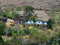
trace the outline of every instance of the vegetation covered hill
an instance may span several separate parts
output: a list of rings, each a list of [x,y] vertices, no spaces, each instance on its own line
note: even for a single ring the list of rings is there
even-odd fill
[[[2,8],[6,7],[7,8],[1,11],[0,12],[0,45],[60,45],[60,12],[59,8],[60,10],[59,6],[60,8],[59,4],[60,6],[60,0],[0,0],[0,11],[2,6]],[[24,21],[26,17],[26,20],[33,20],[35,22],[36,19],[38,14],[35,15],[34,10],[35,9],[39,9],[37,10],[41,9],[47,9],[51,10],[46,12],[49,12],[49,16],[51,16],[51,19],[49,19],[47,25],[44,24],[44,21],[42,25],[33,24],[31,25],[28,24],[28,25],[24,23],[20,23],[20,24],[17,22],[22,21],[18,19],[21,17],[18,13],[14,12],[16,11],[20,11],[21,8],[19,7],[21,6],[25,6],[24,8],[24,17],[23,15],[24,19],[23,17]],[[39,14],[40,15],[44,15],[44,17],[42,18],[46,19],[44,18],[45,16],[45,10],[43,10],[41,13],[41,10],[36,12],[40,13]],[[14,20],[14,22],[10,21],[7,21],[8,18]],[[54,9],[58,9],[59,10],[52,10]],[[16,9],[17,6],[17,10],[13,10]],[[27,6],[24,5],[29,5]]]

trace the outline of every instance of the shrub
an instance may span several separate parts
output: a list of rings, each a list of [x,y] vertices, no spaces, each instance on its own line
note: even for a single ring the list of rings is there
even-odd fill
[[[6,34],[4,32],[5,27],[5,23],[4,22],[0,22],[0,35]]]
[[[47,24],[48,28],[48,29],[52,29],[52,24],[56,23],[52,21],[55,21],[53,19],[49,19],[48,24],[47,22],[48,26]]]
[[[5,16],[5,13],[2,11],[0,11],[0,16]]]
[[[0,44],[4,45],[4,40],[2,39],[2,35],[6,34],[5,33],[4,31],[5,27],[5,23],[4,22],[0,22]]]
[[[15,7],[16,11],[20,11],[21,9],[21,7],[16,7],[16,9]]]
[[[24,9],[24,11],[28,12],[32,11],[30,12],[33,12],[34,8],[30,6],[26,5]]]

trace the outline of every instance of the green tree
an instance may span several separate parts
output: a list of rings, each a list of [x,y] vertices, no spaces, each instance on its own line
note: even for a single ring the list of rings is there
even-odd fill
[[[52,29],[53,24],[55,23],[53,19],[49,19],[47,25],[48,23],[47,27],[48,25],[48,29]]]
[[[5,33],[4,31],[5,27],[5,23],[4,22],[0,22],[0,44],[1,45],[1,44],[4,45],[4,40],[2,39],[2,35],[6,34]]]
[[[35,16],[31,16],[30,15],[29,20],[31,20],[35,21],[36,19],[36,17]]]
[[[21,11],[21,7],[16,7],[16,9],[15,7],[16,11]]]
[[[53,29],[56,30],[58,25],[59,26],[60,26],[60,22],[59,24],[60,20],[60,10],[53,10],[53,8],[50,12],[51,19],[55,21],[55,23],[53,23]]]
[[[25,12],[25,17],[26,15],[29,20],[29,17],[33,15],[32,12],[33,14],[34,10],[33,12],[34,8],[30,6],[25,6],[24,10]]]
[[[24,10],[26,13],[27,14],[31,12],[33,12],[34,8],[30,6],[25,6]]]
[[[16,19],[17,15],[19,18],[19,14],[13,11],[6,10],[4,13],[5,13],[6,17],[7,18]]]
[[[0,16],[3,16],[4,18],[5,14],[3,11],[2,11],[0,11]]]
[[[42,44],[46,44],[47,40],[48,42],[48,37],[46,32],[42,30],[38,30],[35,28],[31,29],[30,30],[30,38],[38,43],[38,45]]]

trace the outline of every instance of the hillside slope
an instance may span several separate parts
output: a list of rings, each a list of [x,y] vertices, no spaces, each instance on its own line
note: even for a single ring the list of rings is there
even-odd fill
[[[58,6],[60,7],[59,5],[60,5],[60,0],[0,0],[0,4],[2,4],[2,5],[7,5],[7,4],[10,5],[11,4],[15,5],[15,6],[24,6],[24,5],[29,5],[35,8],[35,9],[39,9],[42,8],[42,9],[51,9],[51,7],[54,7],[54,8],[57,7],[58,10]],[[58,5],[58,6],[55,5]],[[54,7],[55,6],[55,7]],[[60,8],[59,8],[60,9]]]

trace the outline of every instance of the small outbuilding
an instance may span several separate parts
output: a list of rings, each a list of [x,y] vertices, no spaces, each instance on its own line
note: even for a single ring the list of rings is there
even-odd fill
[[[32,20],[28,20],[28,21],[24,23],[28,24],[34,24],[34,21]]]
[[[38,20],[34,23],[37,24],[39,24],[40,25],[44,23],[40,20]]]

